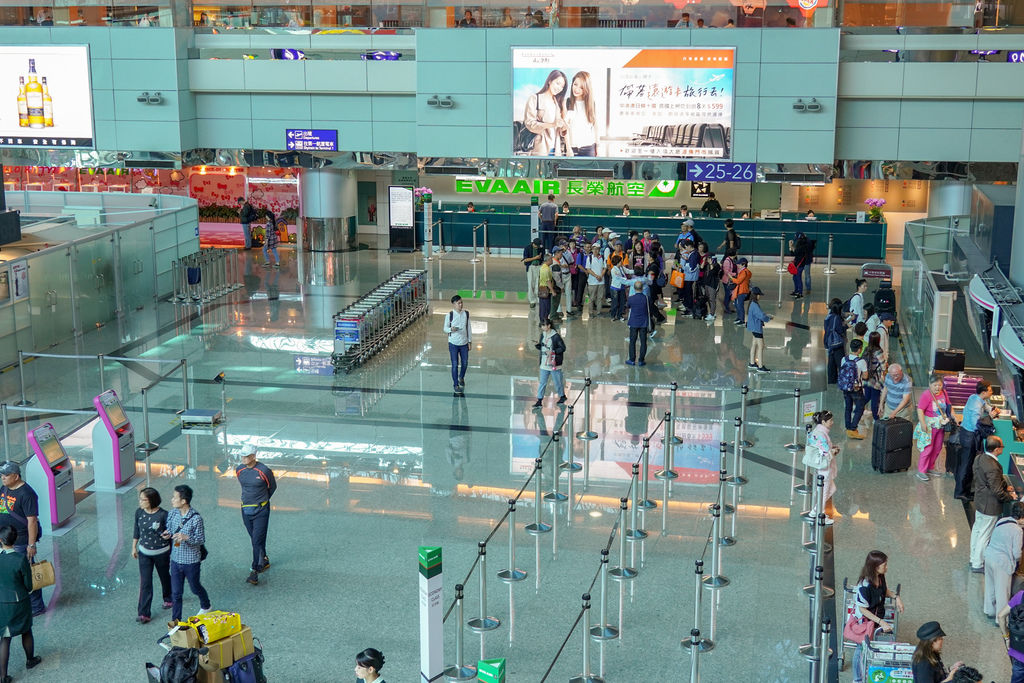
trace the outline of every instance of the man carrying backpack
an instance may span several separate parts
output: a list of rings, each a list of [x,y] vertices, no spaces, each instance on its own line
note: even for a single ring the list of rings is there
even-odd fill
[[[1002,631],[1007,647],[1007,652],[1010,659],[1012,676],[1011,683],[1024,683],[1024,604],[1024,591],[1020,591],[1011,597],[1007,605],[996,615],[996,621]]]
[[[271,469],[256,459],[256,445],[249,444],[243,447],[241,457],[243,462],[235,468],[235,473],[241,487],[241,507],[243,522],[250,537],[253,553],[253,560],[250,573],[246,582],[252,585],[258,585],[258,575],[268,569],[270,564],[266,551],[266,543],[270,512],[270,500],[277,487],[276,480]]]
[[[451,372],[454,391],[457,397],[463,395],[465,386],[464,379],[466,373],[471,335],[468,311],[464,311],[464,304],[462,298],[457,294],[451,297],[453,308],[446,316],[443,330],[448,336],[448,341],[451,363]]]
[[[866,322],[867,318],[864,311],[865,295],[868,287],[866,279],[856,279],[856,291],[844,305],[843,310],[848,325],[854,325],[859,322]]]
[[[239,207],[239,218],[243,232],[244,242],[244,248],[248,250],[252,247],[251,239],[252,239],[251,224],[256,218],[256,213],[254,209],[248,201],[240,196],[237,200]]]
[[[868,369],[866,361],[859,356],[864,342],[858,339],[850,341],[850,352],[844,359],[839,369],[837,386],[844,393],[845,407],[844,415],[847,438],[861,440],[865,438],[857,431],[859,423],[863,413],[865,403],[863,389],[863,381],[868,378]]]

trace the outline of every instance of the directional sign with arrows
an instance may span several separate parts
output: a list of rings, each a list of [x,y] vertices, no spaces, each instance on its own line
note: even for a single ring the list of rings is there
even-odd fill
[[[322,129],[286,129],[286,150],[293,151],[338,151],[338,131]]]
[[[718,162],[687,162],[687,180],[692,181],[717,182],[754,182],[756,178],[756,164],[752,163]]]

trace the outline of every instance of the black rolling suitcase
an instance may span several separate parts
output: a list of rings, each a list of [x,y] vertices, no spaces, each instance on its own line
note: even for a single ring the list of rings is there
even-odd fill
[[[872,468],[882,473],[886,473],[906,470],[910,467],[912,456],[913,424],[904,418],[896,417],[886,420],[879,420],[874,423],[872,441]]]

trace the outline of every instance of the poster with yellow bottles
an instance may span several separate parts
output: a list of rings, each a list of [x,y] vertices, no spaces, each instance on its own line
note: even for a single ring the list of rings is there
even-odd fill
[[[0,46],[0,147],[80,148],[89,149],[94,147],[93,109],[88,46],[19,46]]]

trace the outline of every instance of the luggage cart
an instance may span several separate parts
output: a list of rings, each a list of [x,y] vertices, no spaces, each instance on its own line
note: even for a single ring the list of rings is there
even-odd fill
[[[883,618],[894,626],[891,633],[887,633],[877,628],[871,638],[872,642],[879,643],[887,641],[894,642],[899,628],[899,612],[896,608],[894,598],[886,598]],[[858,613],[856,606],[857,585],[849,585],[848,577],[844,577],[843,586],[844,601],[843,626],[848,622],[851,616]],[[842,645],[839,658],[839,670],[844,669],[847,649],[853,650],[857,647],[857,643],[849,641],[842,637]],[[901,590],[901,584],[897,584],[893,594],[899,597]]]
[[[912,669],[912,661],[914,652],[916,648],[915,644],[892,642],[876,642],[866,641],[864,659],[865,667],[865,681],[877,681],[889,683],[911,683],[914,679]]]

